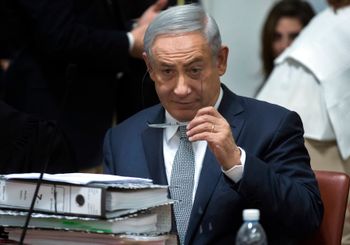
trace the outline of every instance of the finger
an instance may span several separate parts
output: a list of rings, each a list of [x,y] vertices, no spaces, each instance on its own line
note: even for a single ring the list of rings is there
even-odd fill
[[[197,127],[199,125],[205,125],[206,129],[211,129],[211,125],[214,123],[215,124],[217,124],[219,119],[216,117],[212,115],[207,114],[203,114],[201,115],[196,115],[194,119],[189,122],[187,129],[190,130],[193,128]],[[202,126],[201,129],[203,130]]]
[[[215,117],[219,117],[222,118],[221,114],[213,107],[211,106],[207,107],[205,107],[198,110],[196,114],[196,116],[199,116],[207,114],[207,115],[211,115]]]
[[[152,9],[153,7],[154,11],[158,11],[156,12],[163,10],[161,9],[165,8],[168,2],[167,0],[158,0],[154,5],[153,3]]]
[[[189,128],[188,126],[188,135],[189,137],[197,134],[204,133],[213,133],[216,127],[215,124],[209,121],[201,120],[201,122],[192,123],[192,126],[191,124]]]
[[[196,116],[198,116],[206,114],[215,114],[215,108],[211,106],[207,106],[209,107],[204,107],[199,109],[197,112]]]

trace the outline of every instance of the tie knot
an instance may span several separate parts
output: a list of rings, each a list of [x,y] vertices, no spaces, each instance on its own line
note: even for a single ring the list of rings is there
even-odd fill
[[[179,126],[180,139],[185,138],[187,138],[186,132],[187,132],[186,126],[185,125],[183,126]]]

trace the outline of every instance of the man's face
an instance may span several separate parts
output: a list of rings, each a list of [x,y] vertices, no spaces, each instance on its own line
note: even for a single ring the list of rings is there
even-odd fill
[[[152,47],[152,58],[144,56],[147,65],[152,79],[155,83],[155,87],[159,98],[163,106],[173,117],[179,121],[188,121],[192,120],[200,108],[214,105],[218,97],[220,89],[220,76],[225,73],[227,60],[228,50],[226,47],[222,47],[219,52],[218,57],[213,58],[210,48],[205,38],[199,32],[195,32],[174,36],[164,35],[158,36],[155,40]]]

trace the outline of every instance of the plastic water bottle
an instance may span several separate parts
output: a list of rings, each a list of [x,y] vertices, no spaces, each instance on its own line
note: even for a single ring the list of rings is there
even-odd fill
[[[260,211],[257,209],[246,209],[244,210],[243,211],[243,221],[244,221],[237,234],[236,239],[236,245],[267,245],[267,241],[265,232],[263,228],[259,222],[260,215]]]

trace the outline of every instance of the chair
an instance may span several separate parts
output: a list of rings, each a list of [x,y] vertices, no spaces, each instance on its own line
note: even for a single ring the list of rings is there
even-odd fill
[[[302,244],[309,245],[318,245],[322,244],[329,245],[340,245],[341,243],[342,234],[348,197],[350,182],[350,177],[344,173],[328,171],[315,170],[316,178],[318,182],[320,191],[324,206],[324,214],[322,222],[320,228],[313,236]]]

